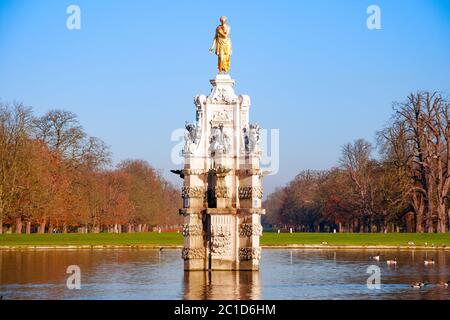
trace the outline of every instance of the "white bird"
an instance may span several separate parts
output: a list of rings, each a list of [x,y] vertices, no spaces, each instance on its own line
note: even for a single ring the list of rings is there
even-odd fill
[[[397,258],[394,258],[394,260],[388,260],[386,261],[388,265],[397,265]]]
[[[425,284],[424,282],[415,282],[411,284],[411,287],[414,288],[420,288],[426,285]]]
[[[424,265],[434,265],[435,264],[435,260],[433,258],[430,260],[424,260]]]
[[[377,255],[373,256],[370,257],[370,261],[371,260],[379,261],[380,259],[380,255],[378,252]]]

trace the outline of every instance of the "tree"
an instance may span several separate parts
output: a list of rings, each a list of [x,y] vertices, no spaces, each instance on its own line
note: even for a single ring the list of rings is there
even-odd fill
[[[121,232],[122,225],[129,224],[129,230],[146,231],[149,225],[164,224],[180,224],[180,219],[177,213],[181,200],[177,188],[163,179],[160,173],[143,160],[127,160],[115,169],[110,169],[111,155],[109,148],[101,139],[88,136],[79,123],[75,114],[62,110],[53,110],[38,118],[33,117],[31,110],[16,102],[12,105],[0,103],[0,233],[5,225],[19,233],[23,232],[23,223],[27,234],[35,230],[40,233],[58,231],[66,232],[77,230],[84,232]]]
[[[448,232],[450,213],[448,196],[450,183],[450,125],[449,102],[439,93],[421,92],[407,96],[406,102],[394,103],[395,113],[388,126],[377,133],[379,151],[381,156],[377,161],[371,156],[374,149],[370,143],[362,139],[343,145],[339,168],[323,171],[316,175],[305,170],[285,187],[268,196],[265,205],[268,211],[267,221],[274,223],[297,224],[307,224],[307,230],[321,230],[338,227],[340,231],[386,232],[391,231],[426,232]]]
[[[405,102],[393,104],[396,112],[392,126],[385,130],[384,138],[388,146],[387,150],[397,157],[398,167],[403,167],[410,179],[410,188],[408,192],[411,196],[416,219],[416,232],[425,232],[448,232],[448,219],[447,198],[450,181],[450,165],[449,161],[450,151],[450,135],[449,102],[439,93],[421,92],[409,96]]]
[[[384,176],[383,180],[384,184],[382,188],[383,196],[387,203],[386,214],[388,221],[392,221],[407,216],[412,216],[411,226],[406,229],[412,232],[423,232],[424,202],[424,197],[421,192],[417,192],[416,185],[415,171],[413,165],[413,155],[414,143],[408,137],[408,133],[404,123],[396,121],[394,123],[377,133],[384,172]]]
[[[165,218],[165,210],[167,207],[164,200],[173,202],[173,199],[168,199],[173,197],[173,192],[169,184],[163,180],[154,168],[149,165],[146,161],[138,160],[128,160],[121,162],[118,166],[119,170],[129,175],[131,181],[130,194],[130,200],[133,205],[134,210],[134,214],[130,222],[129,229],[133,230],[136,225],[138,231],[144,228],[148,225],[155,225],[167,221]],[[179,205],[179,200],[174,202]]]
[[[278,187],[273,193],[269,194],[264,202],[263,207],[266,208],[266,215],[262,216],[262,222],[270,224],[276,224],[280,223],[279,218],[281,213],[281,209],[286,200],[287,194],[287,187]]]
[[[72,112],[61,110],[51,110],[41,117],[37,118],[33,121],[35,137],[39,140],[43,141],[49,148],[51,150],[61,155],[66,159],[72,160],[77,159],[81,156],[82,145],[86,135],[79,123],[76,115]]]
[[[3,233],[3,221],[7,215],[18,220],[16,231],[21,232],[22,227],[20,213],[12,207],[12,203],[19,197],[21,187],[19,181],[20,175],[24,173],[20,170],[22,160],[25,159],[25,152],[28,142],[28,137],[32,118],[31,109],[26,107],[20,103],[15,103],[12,105],[0,103],[0,233]]]
[[[319,186],[317,200],[321,205],[321,219],[327,222],[331,226],[341,232],[346,231],[351,232],[356,231],[357,223],[356,224],[357,217],[356,213],[358,209],[355,205],[353,190],[351,187],[351,182],[346,171],[339,168],[333,168],[325,173]]]
[[[347,172],[351,180],[354,193],[354,198],[356,202],[356,207],[363,225],[363,229],[368,232],[372,232],[372,225],[375,214],[375,202],[374,204],[376,188],[374,181],[374,171],[377,165],[377,163],[370,157],[373,149],[372,145],[368,142],[362,139],[358,139],[353,144],[349,143],[345,145],[342,150],[342,155],[340,162]]]

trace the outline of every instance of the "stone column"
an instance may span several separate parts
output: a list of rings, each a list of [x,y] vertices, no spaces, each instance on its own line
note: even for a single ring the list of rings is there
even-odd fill
[[[182,190],[183,207],[180,212],[184,217],[183,233],[184,239],[184,247],[182,255],[185,262],[184,265],[185,270],[204,270],[208,268],[207,249],[205,239],[205,225],[204,206],[206,190],[204,185],[204,171],[198,168],[200,163],[197,159],[190,157],[186,157],[185,169],[183,170],[184,180],[184,186]],[[190,167],[197,167],[197,169],[193,169]]]

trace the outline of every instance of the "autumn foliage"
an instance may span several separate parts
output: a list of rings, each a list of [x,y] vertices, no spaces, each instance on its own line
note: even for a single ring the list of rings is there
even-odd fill
[[[19,103],[9,104],[0,103],[0,233],[7,231],[19,233],[72,232],[123,232],[146,231],[155,226],[166,226],[180,224],[177,210],[180,205],[180,197],[175,187],[163,179],[160,173],[143,160],[125,160],[112,169],[109,149],[101,139],[87,136],[73,113],[60,110],[53,110],[41,117],[35,117],[30,109]]]
[[[266,223],[281,227],[292,228],[299,231],[352,232],[391,232],[395,231],[439,233],[448,232],[450,215],[449,189],[450,181],[450,104],[440,93],[421,92],[409,95],[405,101],[393,104],[394,114],[388,125],[377,133],[377,147],[361,138],[342,147],[342,153],[338,166],[329,170],[319,171],[303,171],[285,187],[278,189],[267,198],[265,205],[267,210]],[[374,154],[378,149],[378,157]]]

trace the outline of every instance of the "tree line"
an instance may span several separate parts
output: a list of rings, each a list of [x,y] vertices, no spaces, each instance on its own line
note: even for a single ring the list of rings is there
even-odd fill
[[[450,120],[448,99],[438,92],[419,92],[409,95],[404,101],[393,103],[393,114],[388,124],[376,134],[376,145],[362,139],[343,145],[339,165],[328,170],[316,171],[307,170],[300,173],[285,187],[279,188],[269,196],[265,202],[267,214],[264,218],[264,223],[280,226],[292,227],[299,231],[378,232],[412,232],[443,233],[449,231],[450,208],[449,198],[450,170]]]
[[[161,174],[144,160],[126,160],[111,168],[111,153],[108,147],[101,139],[87,135],[74,113],[62,110],[52,110],[41,116],[35,116],[30,108],[20,103],[0,103],[0,232],[30,233],[75,232],[123,232],[146,231],[157,225],[171,225],[181,223],[177,212],[180,205],[179,192],[174,186],[162,178]]]

